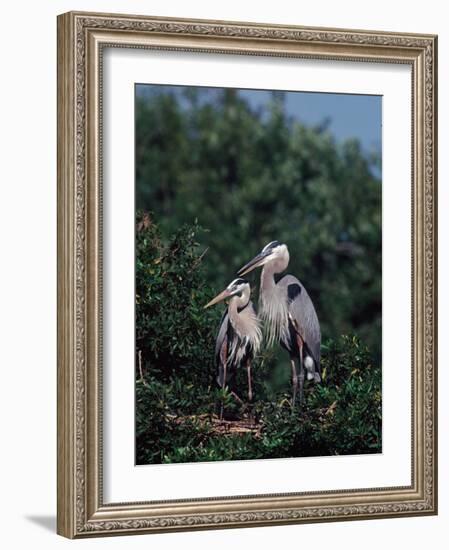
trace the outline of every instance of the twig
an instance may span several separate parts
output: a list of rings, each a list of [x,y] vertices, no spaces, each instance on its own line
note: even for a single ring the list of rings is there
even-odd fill
[[[142,352],[140,349],[138,352],[138,361],[139,367],[140,379],[143,384],[143,385],[148,386],[143,376],[142,363]]]
[[[200,426],[209,428],[211,433],[223,435],[234,435],[253,434],[255,438],[260,438],[264,427],[264,424],[260,422],[256,423],[243,420],[224,420],[215,415],[211,417],[207,414],[200,415],[192,415],[177,417],[174,415],[167,415],[173,423],[180,425],[190,421],[199,421]]]
[[[244,405],[244,403],[240,397],[233,391],[230,391],[231,394],[240,405]]]
[[[204,251],[201,254],[193,263],[192,267],[189,271],[189,273],[201,262],[204,256],[207,252],[209,249],[209,247],[206,247]]]

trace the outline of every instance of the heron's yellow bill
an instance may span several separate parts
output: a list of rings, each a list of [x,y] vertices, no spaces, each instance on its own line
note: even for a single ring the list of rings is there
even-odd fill
[[[241,277],[254,270],[255,268],[263,266],[269,259],[271,252],[262,252],[255,256],[251,261],[246,264],[238,271],[238,275]]]
[[[207,304],[204,307],[204,309],[216,304],[231,296],[231,292],[227,289],[224,290],[224,291],[219,294],[214,298]]]

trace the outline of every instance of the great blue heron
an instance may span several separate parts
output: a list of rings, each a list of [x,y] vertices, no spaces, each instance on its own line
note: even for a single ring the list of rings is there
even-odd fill
[[[203,307],[207,308],[217,303],[229,299],[228,307],[223,314],[216,342],[215,355],[216,361],[219,371],[217,379],[220,386],[224,389],[231,373],[235,373],[235,369],[242,365],[246,365],[248,382],[248,401],[252,402],[251,361],[260,348],[262,339],[262,333],[260,323],[250,298],[250,285],[246,280],[239,278],[231,282],[225,290]]]
[[[279,278],[275,277],[287,268],[290,259],[287,245],[274,241],[264,247],[262,251],[238,271],[238,275],[242,276],[259,267],[263,266],[260,283],[260,315],[267,328],[269,345],[277,341],[289,352],[291,361],[293,390],[292,405],[294,405],[298,388],[299,379],[299,399],[300,405],[303,400],[305,368],[307,372],[307,379],[317,382],[321,381],[320,370],[320,349],[321,337],[320,326],[314,306],[304,287],[296,277],[287,274]],[[296,357],[299,361],[299,378],[295,361]]]

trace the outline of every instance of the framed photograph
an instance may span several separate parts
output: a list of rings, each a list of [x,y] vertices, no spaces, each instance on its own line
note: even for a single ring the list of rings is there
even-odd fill
[[[71,12],[58,17],[58,533],[71,538],[153,532],[437,514],[437,325],[436,144],[437,36]]]

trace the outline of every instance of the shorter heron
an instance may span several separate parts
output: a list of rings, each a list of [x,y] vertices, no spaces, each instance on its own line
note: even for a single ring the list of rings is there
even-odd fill
[[[251,291],[249,283],[245,279],[237,278],[229,284],[227,288],[219,294],[204,307],[207,308],[224,300],[229,300],[228,305],[223,315],[217,337],[215,351],[215,358],[219,371],[217,379],[220,386],[224,389],[231,373],[244,364],[247,370],[248,388],[248,401],[252,402],[251,361],[260,348],[262,340],[262,333],[257,315],[250,298]]]

